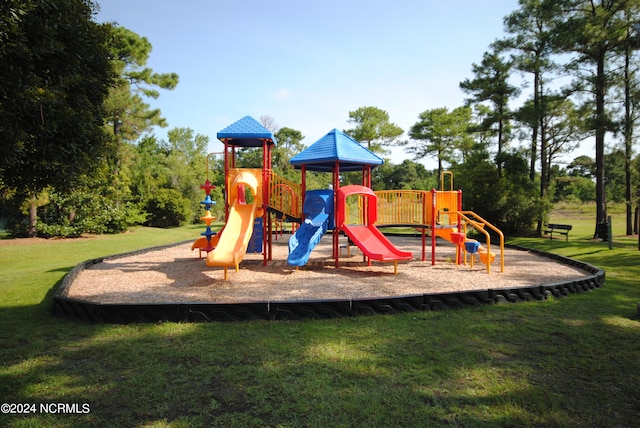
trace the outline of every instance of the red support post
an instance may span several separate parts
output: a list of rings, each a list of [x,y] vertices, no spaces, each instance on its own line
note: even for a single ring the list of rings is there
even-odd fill
[[[436,240],[436,226],[437,204],[437,194],[435,189],[432,189],[431,194],[432,192],[432,211],[431,228],[432,240],[431,238],[432,244],[432,266],[435,265]]]
[[[268,171],[270,150],[266,139],[263,139],[263,151],[262,174],[262,200],[263,222],[262,226],[263,232],[263,266],[266,266],[267,260],[271,260],[272,258],[271,236],[272,228],[270,221],[270,216],[268,212],[269,198],[269,176]]]
[[[336,161],[335,164],[333,177],[334,205],[334,211],[340,209],[344,209],[344,207],[338,207],[337,192],[340,186],[339,177],[339,161]],[[340,224],[335,224],[333,232],[333,254],[335,261],[335,267],[338,268],[339,266],[339,236]]]
[[[229,148],[228,143],[228,139],[224,138],[224,176],[225,188],[224,190],[226,194],[225,197],[225,222],[229,216],[229,184],[230,186],[229,179],[229,154],[228,150]]]

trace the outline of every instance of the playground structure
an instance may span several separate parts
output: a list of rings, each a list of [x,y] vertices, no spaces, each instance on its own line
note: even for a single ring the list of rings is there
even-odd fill
[[[448,178],[449,190],[433,190],[427,191],[405,190],[387,190],[374,192],[378,197],[378,227],[415,227],[421,231],[423,245],[422,261],[426,261],[426,231],[430,229],[431,233],[431,263],[435,265],[436,243],[436,238],[439,237],[456,245],[457,252],[456,263],[461,264],[463,255],[465,265],[468,255],[472,268],[476,255],[485,266],[489,274],[496,254],[491,251],[491,235],[487,229],[495,233],[498,239],[500,258],[500,271],[504,272],[504,236],[501,231],[489,222],[474,212],[462,210],[462,191],[453,189],[453,174],[449,171],[444,171],[440,178],[441,187],[445,187]],[[484,236],[484,246],[474,239],[468,239],[469,228]],[[362,206],[362,201],[358,201],[358,206]]]
[[[332,230],[333,249],[332,255],[338,268],[340,253],[339,236],[343,234],[362,251],[365,262],[371,266],[371,260],[394,263],[394,273],[397,274],[398,262],[412,259],[413,254],[397,249],[378,228],[404,226],[422,230],[422,261],[426,260],[426,230],[431,231],[431,263],[435,264],[437,236],[456,245],[456,264],[466,263],[469,254],[472,267],[477,254],[489,273],[495,254],[491,252],[491,241],[488,229],[497,233],[499,238],[501,271],[504,271],[504,237],[498,229],[474,213],[462,210],[462,191],[453,191],[453,174],[442,174],[441,183],[449,176],[450,190],[414,191],[384,191],[374,192],[371,188],[371,169],[382,164],[383,160],[344,133],[335,129],[291,159],[291,164],[302,171],[302,184],[293,183],[275,174],[271,168],[271,150],[277,142],[273,134],[250,116],[246,116],[218,133],[217,137],[224,145],[225,193],[225,226],[215,235],[210,229],[210,185],[208,178],[203,187],[207,195],[203,204],[208,214],[201,218],[207,225],[207,229],[191,248],[207,253],[206,265],[223,267],[226,281],[228,267],[238,269],[246,253],[263,253],[263,266],[272,258],[273,223],[285,221],[301,225],[290,237],[288,263],[292,266],[302,266],[307,263],[314,248],[326,234],[327,230]],[[249,147],[262,149],[262,168],[236,168],[236,149]],[[306,171],[332,172],[333,189],[306,191]],[[340,172],[362,171],[362,185],[340,186]],[[485,235],[485,246],[467,238],[470,227]]]

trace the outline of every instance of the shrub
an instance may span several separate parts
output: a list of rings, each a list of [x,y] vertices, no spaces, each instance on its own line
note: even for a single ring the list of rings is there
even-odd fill
[[[73,226],[69,225],[57,224],[51,224],[51,225],[40,222],[36,223],[36,228],[38,237],[47,238],[73,238],[81,236],[83,232],[80,228]]]
[[[135,225],[142,224],[147,220],[148,214],[137,205],[132,203],[123,203],[118,205],[111,204],[107,204],[93,216],[84,218],[80,223],[79,227],[86,233],[102,234],[112,234],[124,232]]]
[[[78,237],[84,233],[103,234],[121,233],[136,225],[141,224],[145,221],[148,215],[136,204],[124,202],[119,203],[108,199],[100,195],[85,191],[76,191],[68,195],[52,192],[49,196],[49,203],[40,208],[36,229],[38,236],[46,238],[61,237]],[[28,221],[26,216],[13,218],[8,226],[11,236],[27,236],[28,228]]]
[[[181,193],[174,189],[159,189],[154,195],[153,199],[148,200],[145,209],[150,215],[147,225],[154,227],[175,227],[181,225],[193,218],[192,202],[187,198],[183,197]]]

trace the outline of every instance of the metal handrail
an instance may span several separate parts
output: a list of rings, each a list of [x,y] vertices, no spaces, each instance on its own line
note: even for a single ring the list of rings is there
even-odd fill
[[[485,226],[497,233],[500,239],[500,250],[501,272],[504,272],[504,235],[500,230],[477,214],[471,211],[459,211],[458,214],[460,215],[461,219],[469,223],[477,230],[481,231],[486,236],[487,256],[486,264],[487,266],[487,272],[490,273],[490,250],[491,246],[489,233],[485,230]],[[466,237],[466,223],[464,223],[464,232]],[[469,217],[469,216],[473,216],[475,220]]]

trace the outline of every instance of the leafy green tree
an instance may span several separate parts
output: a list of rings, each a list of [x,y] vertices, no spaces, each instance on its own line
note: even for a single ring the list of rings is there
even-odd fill
[[[533,93],[530,101],[524,104],[516,113],[516,118],[523,124],[529,127],[531,131],[530,180],[534,182],[536,170],[535,164],[538,157],[538,141],[540,137],[543,152],[545,148],[544,118],[548,115],[544,108],[545,84],[549,79],[548,75],[555,67],[551,57],[552,53],[551,42],[553,35],[553,28],[551,24],[558,9],[557,0],[520,0],[520,8],[516,10],[504,18],[504,28],[510,36],[495,43],[499,50],[513,51],[513,67],[523,73],[531,75]],[[545,155],[541,157],[541,170],[544,176],[547,172],[547,166],[545,162]]]
[[[573,151],[588,134],[585,130],[583,114],[575,106],[571,99],[552,93],[545,93],[541,86],[539,97],[540,106],[536,114],[534,104],[530,99],[516,112],[516,118],[537,130],[535,134],[539,137],[540,145],[539,155],[540,163],[539,186],[539,198],[547,198],[551,186],[555,160],[561,155]],[[543,218],[539,218],[537,228],[538,237],[542,234]],[[536,177],[534,169],[534,179]]]
[[[540,155],[545,157],[544,163],[548,166],[541,175],[541,191],[540,196],[544,198],[551,181],[551,169],[555,160],[561,155],[570,153],[576,149],[581,141],[588,137],[589,135],[585,128],[584,117],[571,100],[566,98],[556,97],[545,101],[546,110],[550,113],[543,118],[544,124],[543,128],[545,135],[545,146]]]
[[[583,177],[591,179],[591,178],[595,177],[595,164],[594,159],[590,157],[585,155],[581,155],[573,159],[573,160],[567,167],[570,176],[576,176]]]
[[[263,165],[263,148],[236,148],[236,167],[241,168],[261,168]]]
[[[626,214],[626,234],[631,235],[634,230],[633,207],[635,203],[633,196],[633,180],[634,172],[632,167],[633,159],[633,145],[640,108],[640,79],[638,75],[638,50],[640,46],[640,28],[637,24],[640,20],[640,10],[633,8],[634,4],[628,4],[628,9],[624,10],[624,20],[626,24],[626,38],[623,44],[620,54],[621,69],[619,82],[613,83],[623,100],[623,107],[620,121],[621,125],[625,156],[625,192]]]
[[[104,162],[97,165],[91,173],[77,177],[71,188],[60,191],[53,188],[47,189],[43,194],[47,200],[38,201],[39,210],[38,221],[36,227],[37,235],[44,237],[76,237],[86,233],[98,234],[123,232],[133,226],[144,222],[147,216],[135,199],[135,195],[131,192],[130,159],[134,151],[126,144],[122,149],[120,173],[114,175],[108,163]],[[27,232],[18,227],[14,230],[16,235],[22,235]]]
[[[539,157],[539,124],[539,107],[536,107],[536,102],[539,103],[539,100],[527,99],[521,106],[514,111],[514,121],[515,119],[514,133],[517,134],[519,139],[523,141],[530,141],[531,143],[529,158],[530,163],[529,170],[530,181],[535,181],[537,174],[537,168],[536,164]]]
[[[461,189],[463,193],[463,206],[465,210],[473,211],[489,221],[497,225],[501,217],[501,208],[504,202],[504,184],[498,175],[496,164],[490,161],[490,154],[484,147],[479,146],[469,154],[464,162],[452,166],[455,180],[455,187]]]
[[[419,120],[411,127],[409,135],[416,142],[410,145],[406,142],[408,152],[413,154],[416,160],[426,157],[434,157],[438,162],[437,176],[440,177],[443,170],[443,162],[454,162],[456,150],[466,147],[470,138],[469,131],[471,119],[471,109],[467,107],[459,107],[451,111],[445,107],[423,111],[419,116]]]
[[[595,183],[593,179],[595,176],[595,162],[590,156],[582,155],[575,158],[567,165],[565,173],[558,176],[554,181],[555,187],[552,192],[554,202],[563,201],[579,200],[581,202],[595,201]]]
[[[386,163],[374,169],[372,175],[372,186],[374,190],[429,190],[438,186],[437,179],[433,173],[427,170],[422,164],[409,160],[404,160],[401,164],[395,165],[391,163]]]
[[[626,202],[625,197],[625,168],[626,158],[624,150],[620,149],[616,149],[609,153],[605,154],[605,162],[607,166],[605,173],[606,189],[606,194],[607,200],[619,203]]]
[[[330,173],[319,172],[311,171],[307,171],[306,180],[306,186],[307,190],[329,189],[332,184],[332,174]]]
[[[512,114],[508,106],[510,99],[518,95],[520,90],[509,83],[508,79],[511,73],[512,62],[502,58],[495,45],[490,52],[486,51],[480,64],[473,64],[472,71],[475,77],[471,79],[466,79],[460,83],[460,88],[471,97],[466,100],[467,105],[475,104],[488,103],[491,108],[490,113],[479,126],[479,131],[492,131],[497,141],[497,149],[496,160],[499,177],[502,173],[502,153],[509,140],[509,124]]]
[[[567,167],[567,176],[556,178],[555,201],[566,200],[569,196],[573,195],[582,202],[593,201],[595,197],[595,184],[593,180],[595,176],[595,163],[593,159],[588,156],[583,155],[575,158]],[[623,149],[617,149],[604,155],[607,166],[606,172],[607,192],[607,200],[615,202],[625,202],[625,160],[626,156]]]
[[[131,146],[135,153],[132,160],[131,175],[131,190],[138,200],[145,203],[150,199],[157,190],[168,184],[168,176],[166,173],[166,160],[168,153],[168,148],[160,146],[155,136],[150,135],[142,138],[136,146]]]
[[[142,37],[130,30],[119,26],[112,26],[111,30],[109,44],[112,65],[118,77],[105,104],[108,114],[107,126],[116,141],[136,141],[142,133],[154,126],[167,126],[166,120],[161,117],[160,109],[153,109],[145,102],[143,97],[157,99],[160,94],[157,88],[169,90],[174,89],[178,83],[179,78],[176,73],[157,73],[145,66],[152,51],[152,45],[146,37]]]
[[[538,220],[546,217],[550,209],[550,205],[546,197],[538,196],[535,182],[531,182],[529,175],[529,167],[526,153],[516,151],[506,152],[504,159],[504,175],[502,179],[505,191],[500,222],[501,227],[505,233],[527,234]]]
[[[168,132],[169,148],[169,153],[167,161],[170,178],[171,187],[179,191],[182,196],[191,202],[191,212],[186,216],[188,221],[193,222],[195,219],[194,214],[199,214],[199,202],[203,199],[202,192],[199,187],[205,180],[206,170],[206,160],[209,137],[201,134],[197,134],[192,130],[188,128],[174,128]]]
[[[390,121],[389,114],[385,111],[376,107],[366,106],[349,112],[349,120],[348,122],[356,126],[352,129],[343,131],[356,140],[361,143],[366,143],[368,149],[376,153],[384,154],[388,153],[387,147],[397,142],[398,138],[404,133],[403,129]]]
[[[15,196],[35,201],[45,189],[54,188],[61,191],[74,185],[77,178],[91,171],[112,149],[102,127],[105,116],[103,106],[114,77],[107,48],[109,26],[96,23],[91,19],[96,7],[91,0],[30,1],[6,0],[0,3],[0,170],[0,187],[11,189]],[[35,236],[36,210],[32,208],[29,223],[29,236]]]
[[[566,69],[575,77],[572,87],[572,91],[585,93],[590,96],[584,110],[591,112],[589,119],[589,127],[595,134],[596,193],[596,229],[593,237],[599,237],[600,227],[607,219],[605,176],[605,137],[608,131],[614,131],[615,127],[607,107],[607,98],[610,93],[612,74],[610,72],[613,55],[620,50],[627,40],[628,25],[624,18],[624,12],[628,10],[637,10],[639,6],[638,0],[570,0],[562,3],[562,12],[556,16],[555,27],[555,48],[557,52],[572,54],[572,58]]]
[[[591,180],[585,177],[579,176],[564,175],[555,178],[552,183],[553,185],[549,192],[552,197],[553,202],[558,202],[563,201],[584,203],[593,201],[595,198],[595,183]]]
[[[634,180],[633,193],[633,200],[635,201],[634,224],[633,232],[636,234],[639,234],[638,241],[638,248],[640,251],[640,236],[639,232],[640,222],[640,156],[636,156],[632,162],[632,168]]]
[[[170,227],[196,221],[201,214],[200,201],[204,200],[204,194],[199,186],[203,184],[207,175],[206,166],[207,147],[209,140],[207,136],[196,134],[190,128],[175,128],[168,131],[168,142],[159,142],[153,137],[143,138],[137,148],[137,152],[131,167],[132,189],[137,197],[137,201],[149,214],[147,225],[159,227]],[[223,184],[211,180],[216,186]]]
[[[274,135],[277,141],[277,146],[272,152],[272,160],[274,169],[285,178],[294,180],[295,179],[300,180],[300,175],[294,172],[294,168],[289,162],[292,157],[303,151],[305,147],[302,141],[304,137],[300,131],[286,127],[282,127]]]
[[[503,177],[499,176],[496,164],[490,161],[488,151],[481,146],[476,146],[475,150],[470,153],[465,162],[453,166],[455,177],[455,186],[463,191],[463,209],[473,211],[481,216],[508,234],[526,234],[530,232],[537,218],[544,215],[549,209],[549,204],[537,196],[535,184],[530,181],[528,174],[528,156],[522,153],[510,151],[503,154]]]
[[[472,106],[472,116],[469,128],[469,132],[472,138],[473,144],[470,144],[463,152],[463,161],[466,160],[467,155],[470,151],[487,150],[495,142],[493,129],[486,129],[481,125],[493,114],[491,108],[484,104],[476,104]]]

